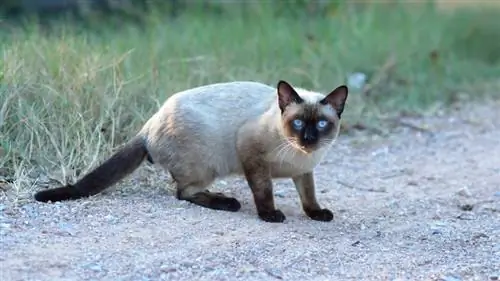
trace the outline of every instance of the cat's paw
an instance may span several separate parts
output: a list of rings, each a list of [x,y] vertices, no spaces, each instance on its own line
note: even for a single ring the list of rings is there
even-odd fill
[[[259,213],[259,217],[263,220],[267,222],[278,223],[283,223],[286,218],[282,211],[281,211],[278,209],[275,210],[266,212],[261,212]]]
[[[308,210],[307,209],[306,214],[312,219],[318,221],[323,221],[328,222],[333,220],[334,216],[334,215],[330,210],[325,208],[326,209]]]
[[[229,197],[225,197],[224,195],[219,196],[221,197],[216,197],[212,202],[214,209],[224,210],[225,211],[236,212],[240,210],[241,209],[241,205],[239,201],[237,199]]]

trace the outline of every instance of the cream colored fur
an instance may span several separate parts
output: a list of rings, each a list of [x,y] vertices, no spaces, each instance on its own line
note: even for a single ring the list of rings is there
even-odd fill
[[[169,171],[182,188],[193,187],[191,194],[205,188],[216,178],[243,174],[241,162],[242,155],[257,153],[243,144],[248,142],[257,143],[259,148],[270,164],[272,177],[291,177],[312,171],[329,149],[333,140],[312,153],[308,154],[293,146],[287,141],[282,131],[280,110],[278,105],[277,88],[255,82],[230,82],[213,84],[187,90],[176,94],[169,98],[154,116],[150,118],[138,134],[146,140],[146,148],[153,161]],[[325,97],[325,95],[299,88],[295,88],[299,95],[308,103],[314,103]],[[335,138],[338,133],[338,121],[337,123]]]

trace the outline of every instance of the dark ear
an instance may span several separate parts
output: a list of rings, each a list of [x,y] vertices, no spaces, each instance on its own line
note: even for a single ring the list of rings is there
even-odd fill
[[[292,103],[301,103],[304,101],[303,100],[293,88],[292,86],[285,81],[281,80],[278,82],[277,89],[279,104],[279,106],[282,112],[284,111],[286,107]]]
[[[322,100],[319,102],[322,104],[329,104],[335,109],[338,116],[340,119],[342,112],[343,112],[345,103],[348,96],[348,90],[347,86],[343,85],[341,85],[335,89]]]

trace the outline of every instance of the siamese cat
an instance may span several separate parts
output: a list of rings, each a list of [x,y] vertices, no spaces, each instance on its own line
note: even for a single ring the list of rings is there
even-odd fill
[[[327,152],[338,136],[341,118],[349,89],[343,84],[326,95],[294,87],[285,81],[279,81],[276,88],[256,82],[240,81],[206,85],[179,92],[171,96],[132,139],[106,161],[72,185],[41,191],[35,194],[35,200],[43,202],[69,200],[95,195],[130,174],[145,160],[160,166],[170,174],[176,186],[176,197],[207,208],[235,212],[242,208],[238,200],[220,193],[211,192],[207,189],[216,179],[233,175],[244,176],[252,192],[258,216],[265,222],[283,222],[286,218],[282,211],[275,207],[272,178],[291,178],[299,195],[303,211],[311,219],[321,221],[331,221],[334,216],[330,210],[321,207],[316,198],[313,170]]]

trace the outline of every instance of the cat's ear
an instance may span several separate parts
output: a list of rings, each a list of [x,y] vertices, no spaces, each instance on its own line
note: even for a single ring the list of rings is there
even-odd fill
[[[336,112],[338,117],[340,118],[343,112],[345,103],[348,96],[348,87],[344,85],[341,85],[335,89],[323,99],[319,102],[322,104],[329,104],[334,108]]]
[[[277,89],[279,106],[282,112],[284,111],[286,107],[292,103],[296,103],[298,104],[303,102],[303,100],[293,88],[290,84],[285,81],[281,80],[278,82]]]

